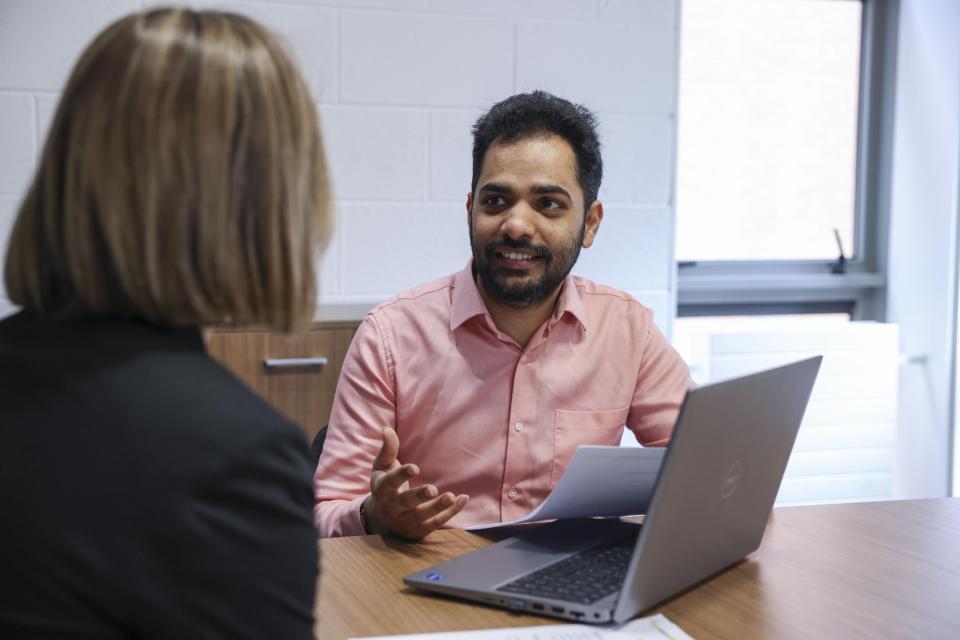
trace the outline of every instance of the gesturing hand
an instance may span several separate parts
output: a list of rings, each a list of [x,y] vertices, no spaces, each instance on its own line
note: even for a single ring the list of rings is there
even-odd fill
[[[419,540],[438,528],[462,510],[469,500],[467,495],[454,496],[450,491],[438,495],[438,489],[429,483],[412,490],[408,482],[419,474],[419,468],[414,464],[400,464],[397,458],[399,447],[399,437],[393,428],[383,428],[383,444],[373,463],[370,485],[371,491],[364,504],[364,511],[370,533],[382,534],[387,533],[413,540]]]

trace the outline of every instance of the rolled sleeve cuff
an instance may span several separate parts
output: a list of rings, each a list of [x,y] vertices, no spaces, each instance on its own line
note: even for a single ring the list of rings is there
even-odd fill
[[[369,494],[350,500],[328,500],[315,503],[314,511],[315,524],[320,537],[332,537],[366,535],[360,516],[360,507]]]

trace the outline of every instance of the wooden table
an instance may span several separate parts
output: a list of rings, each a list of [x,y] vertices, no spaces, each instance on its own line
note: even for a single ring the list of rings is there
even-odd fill
[[[960,498],[937,499],[775,508],[760,549],[731,570],[675,598],[649,613],[662,612],[695,638],[960,638]],[[321,540],[321,574],[317,605],[317,639],[338,640],[358,636],[551,624],[559,622],[415,592],[402,583],[401,576],[429,565],[490,544],[489,540],[460,530],[438,531],[417,545],[371,536]]]

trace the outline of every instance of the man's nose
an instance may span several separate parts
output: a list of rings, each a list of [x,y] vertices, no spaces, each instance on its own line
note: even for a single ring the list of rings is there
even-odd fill
[[[520,201],[508,211],[502,225],[502,234],[514,240],[531,239],[535,234],[534,218],[536,214],[525,202]]]

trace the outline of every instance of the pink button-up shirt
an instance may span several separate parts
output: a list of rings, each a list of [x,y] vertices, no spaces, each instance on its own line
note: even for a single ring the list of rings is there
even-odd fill
[[[685,391],[692,384],[687,366],[654,325],[651,312],[627,294],[572,275],[567,277],[553,315],[540,327],[524,349],[496,328],[481,298],[469,264],[463,271],[401,294],[370,312],[355,336],[342,369],[323,452],[315,476],[315,520],[320,536],[363,534],[358,508],[368,494],[372,462],[381,447],[381,428],[392,425],[400,436],[399,462],[417,464],[422,471],[411,485],[433,483],[441,490],[470,495],[470,503],[446,525],[460,527],[511,519],[525,515],[543,501],[565,470],[579,444],[618,445],[626,425],[642,445],[667,445]]]

